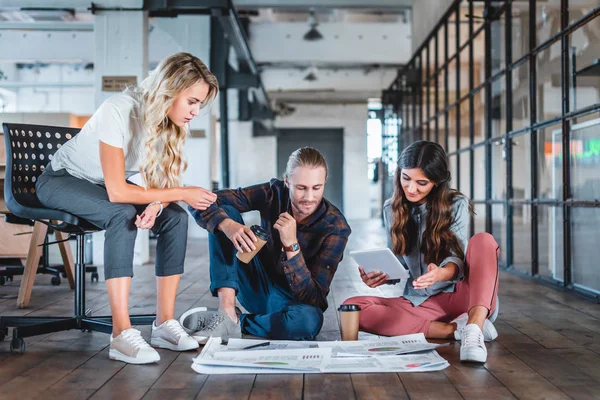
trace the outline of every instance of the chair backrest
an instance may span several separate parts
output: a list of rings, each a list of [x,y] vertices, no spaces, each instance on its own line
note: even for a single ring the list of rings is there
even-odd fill
[[[66,142],[72,138],[79,132],[78,128],[61,127],[25,124],[4,123],[3,128],[6,146],[6,170],[4,186],[5,200],[10,211],[13,202],[26,207],[44,207],[37,197],[35,186],[37,179],[45,169],[46,165],[51,161],[54,153]]]

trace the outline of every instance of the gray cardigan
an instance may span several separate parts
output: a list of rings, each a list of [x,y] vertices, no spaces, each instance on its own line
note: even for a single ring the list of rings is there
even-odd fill
[[[451,262],[456,264],[458,268],[458,273],[455,280],[444,282],[437,282],[425,289],[416,290],[413,286],[413,280],[426,273],[428,265],[424,260],[424,255],[420,251],[420,245],[426,225],[427,211],[425,204],[413,208],[411,217],[417,224],[419,232],[419,239],[403,256],[397,256],[398,260],[410,271],[410,276],[405,286],[404,292],[402,296],[409,300],[414,306],[418,306],[430,297],[441,292],[454,292],[455,288],[455,283],[464,279],[464,260],[454,255],[447,257],[440,263],[439,267],[444,267],[447,263]],[[469,219],[468,202],[467,198],[463,196],[459,196],[455,201],[452,207],[454,219],[451,229],[457,237],[463,247],[465,254],[467,248]],[[392,249],[391,228],[393,217],[391,206],[391,198],[385,202],[383,211],[385,227],[387,234],[387,243],[389,248]]]

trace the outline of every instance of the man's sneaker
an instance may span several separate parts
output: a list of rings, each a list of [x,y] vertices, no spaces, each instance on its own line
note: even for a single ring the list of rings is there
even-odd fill
[[[212,319],[209,320],[203,330],[193,333],[192,337],[197,340],[201,344],[205,344],[210,337],[220,337],[225,340],[232,338],[241,338],[241,328],[239,318],[237,323],[232,320],[227,314],[219,310],[218,312],[214,313]]]
[[[181,325],[188,334],[191,334],[205,329],[207,323],[212,319],[214,315],[217,311],[217,309],[209,309],[206,307],[197,307],[189,310],[183,313],[180,318],[179,321]]]
[[[157,327],[155,326],[156,320],[152,325],[151,346],[169,349],[175,351],[184,351],[193,350],[199,348],[198,342],[191,337],[174,318],[166,321]]]
[[[133,328],[130,328],[123,331],[114,339],[111,333],[110,340],[109,355],[109,359],[121,361],[132,364],[145,364],[158,362],[160,359],[158,352],[149,345],[142,337],[140,331]]]
[[[492,341],[496,339],[498,335],[497,331],[492,322],[488,319],[486,319],[483,325],[483,329],[484,341]],[[464,313],[451,322],[457,324],[457,328],[454,334],[456,340],[461,342],[462,333],[461,333],[467,324],[468,320],[468,313]]]
[[[487,350],[484,342],[483,333],[477,324],[469,324],[462,329],[462,341],[460,351],[460,360],[463,362],[477,362],[484,363],[487,358]]]

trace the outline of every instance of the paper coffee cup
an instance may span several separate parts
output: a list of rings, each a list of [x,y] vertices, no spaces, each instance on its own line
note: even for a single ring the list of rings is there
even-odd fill
[[[359,322],[360,312],[361,310],[359,306],[354,304],[343,304],[338,308],[340,324],[340,329],[341,337],[343,341],[347,341],[358,340]]]
[[[269,235],[267,231],[261,227],[257,225],[250,226],[250,228],[257,238],[257,242],[254,242],[256,249],[249,252],[242,252],[244,253],[238,251],[236,255],[239,260],[244,263],[248,264],[267,242],[269,238]]]

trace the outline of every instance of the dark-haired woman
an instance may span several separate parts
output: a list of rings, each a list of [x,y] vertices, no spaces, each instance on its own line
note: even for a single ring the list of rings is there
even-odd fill
[[[487,233],[478,233],[468,241],[468,226],[472,208],[468,199],[463,194],[449,187],[450,177],[447,156],[442,147],[433,142],[419,141],[410,145],[402,152],[396,173],[394,195],[384,204],[384,219],[390,248],[411,274],[402,296],[395,298],[368,296],[353,297],[345,301],[346,304],[358,304],[362,310],[360,316],[360,330],[376,334],[392,336],[422,332],[427,338],[438,339],[454,338],[461,341],[460,361],[486,362],[487,352],[484,341],[494,340],[498,334],[492,323],[497,315],[498,263],[499,248],[493,237]],[[375,271],[368,274],[359,266],[360,277],[371,289],[390,282],[386,274]]]

